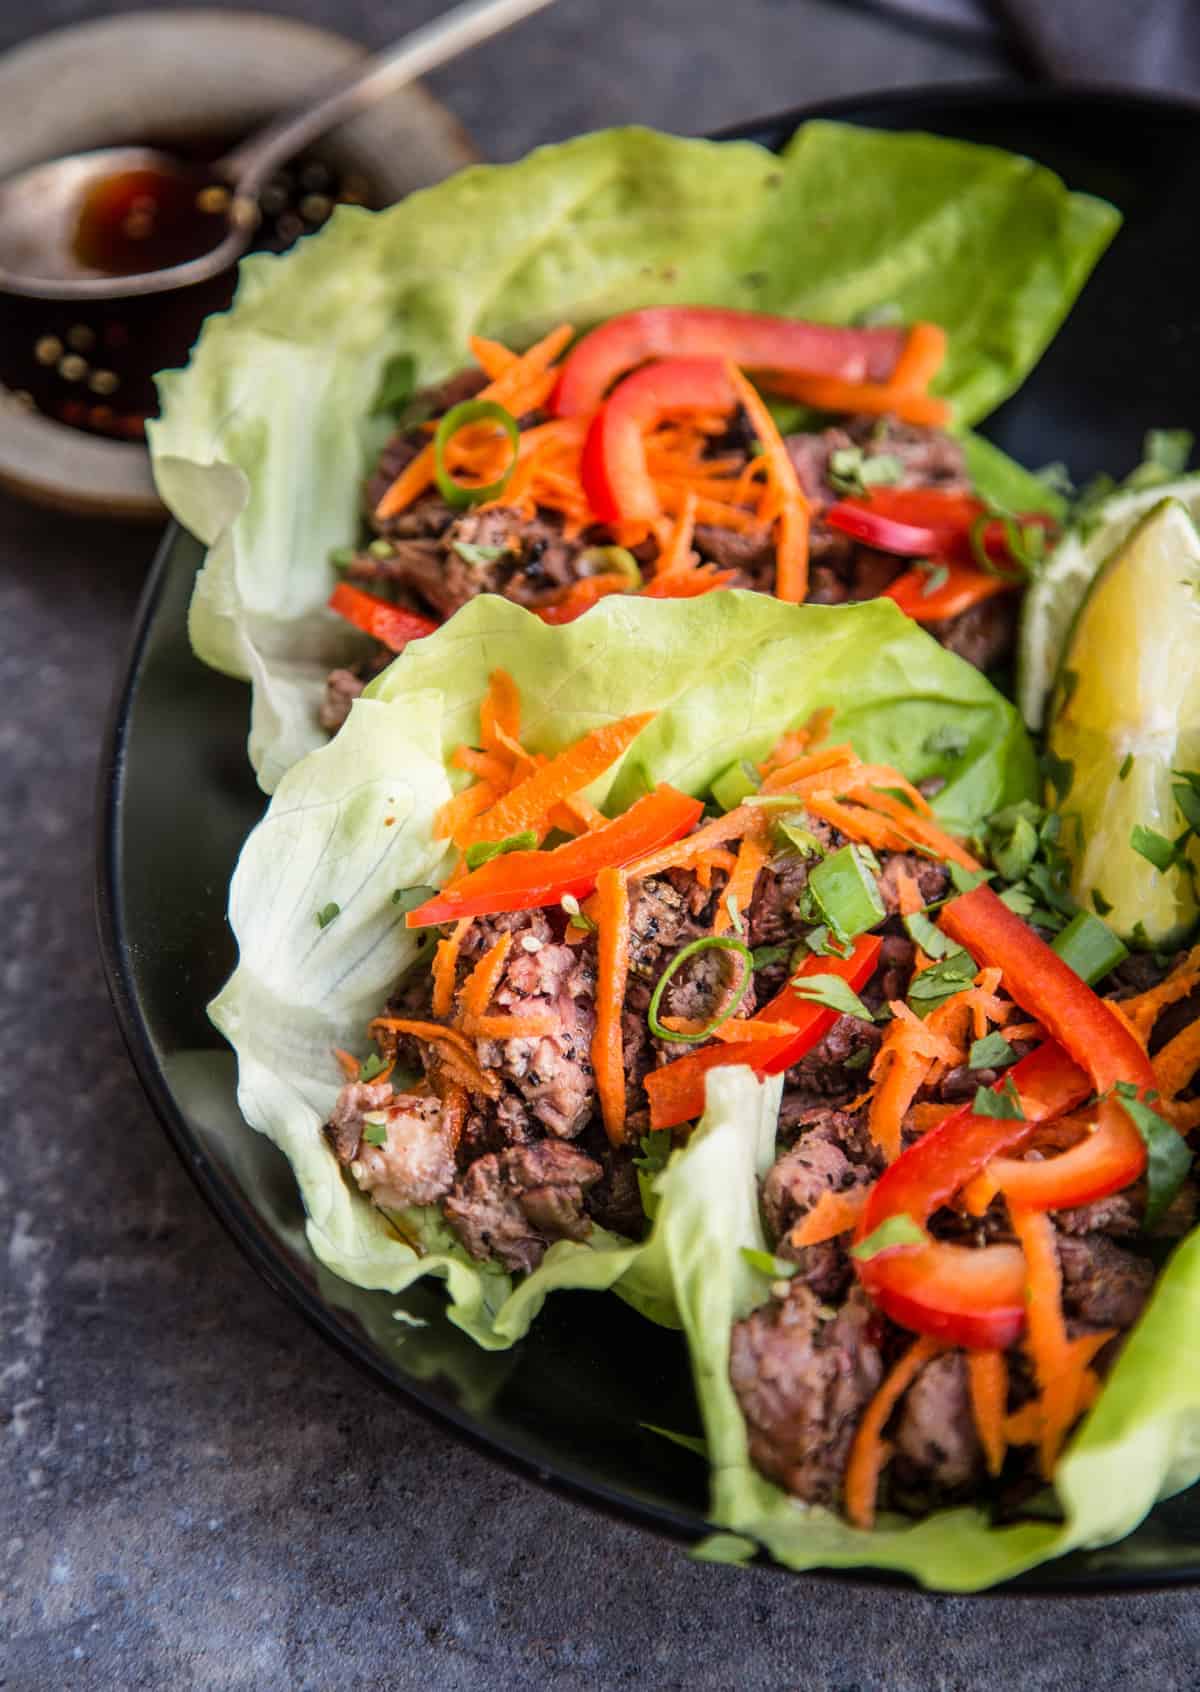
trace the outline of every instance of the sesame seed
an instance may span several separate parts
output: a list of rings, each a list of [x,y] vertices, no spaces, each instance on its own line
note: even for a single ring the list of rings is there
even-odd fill
[[[55,365],[62,356],[64,350],[62,341],[56,336],[48,335],[40,338],[35,344],[35,356],[38,362],[45,366]]]
[[[77,352],[85,353],[91,350],[95,343],[96,337],[94,330],[84,324],[75,324],[68,330],[66,339],[69,346]]]
[[[308,194],[301,200],[299,208],[302,218],[311,223],[318,223],[324,221],[329,215],[332,208],[332,203],[327,196],[319,194]]]
[[[542,949],[543,943],[539,938],[533,935],[527,935],[522,938],[521,943],[523,949],[529,953],[537,953]]]
[[[67,354],[59,360],[57,367],[58,372],[65,381],[82,381],[88,372],[87,360],[76,354]]]
[[[112,395],[119,386],[119,378],[114,371],[103,369],[97,369],[92,371],[88,381],[88,385],[91,391],[99,395]]]

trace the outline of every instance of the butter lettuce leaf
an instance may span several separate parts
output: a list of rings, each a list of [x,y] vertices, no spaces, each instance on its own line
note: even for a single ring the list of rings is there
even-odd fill
[[[946,326],[951,353],[939,383],[963,424],[979,419],[1018,385],[1045,347],[1120,221],[1111,205],[1067,190],[1054,174],[1017,155],[922,134],[890,134],[816,120],[805,125],[779,157],[749,143],[686,140],[638,129],[608,130],[537,151],[515,165],[474,167],[379,214],[340,207],[325,228],[283,257],[257,255],[244,262],[234,308],[209,319],[186,369],[161,376],[162,418],[148,427],[157,484],[167,506],[209,549],[190,612],[191,641],[205,662],[253,684],[249,755],[265,790],[323,737],[316,716],[326,670],[362,649],[362,638],[325,608],[334,578],[328,554],[356,533],[361,485],[387,424],[372,411],[383,373],[393,359],[411,357],[417,383],[435,381],[465,363],[468,335],[480,333],[521,345],[562,319],[582,329],[616,312],[658,303],[710,303],[845,322],[881,305]]]
[[[1024,1520],[996,1528],[977,1508],[944,1509],[918,1521],[884,1513],[872,1531],[857,1530],[829,1510],[800,1504],[756,1470],[750,1462],[746,1426],[728,1376],[731,1325],[766,1299],[768,1283],[745,1262],[742,1247],[763,1250],[757,1182],[774,1157],[774,1100],[747,1070],[716,1070],[709,1081],[709,1109],[704,1123],[659,1178],[657,1226],[688,1344],[711,1465],[711,1520],[719,1531],[697,1549],[703,1559],[740,1562],[760,1548],[793,1569],[869,1567],[905,1573],[935,1591],[978,1591],[1073,1550],[1105,1546],[1133,1531],[1156,1501],[1192,1484],[1200,1474],[1200,1367],[1190,1338],[1200,1317],[1200,1232],[1178,1247],[1103,1391],[1060,1464],[1055,1483],[1061,1520]]]

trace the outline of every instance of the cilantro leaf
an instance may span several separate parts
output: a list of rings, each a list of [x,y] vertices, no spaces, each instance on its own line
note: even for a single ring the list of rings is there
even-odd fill
[[[315,919],[319,928],[323,930],[340,914],[340,905],[335,902],[331,901],[315,913]]]
[[[755,949],[752,954],[752,965],[755,970],[766,968],[780,962],[787,962],[794,948],[788,944],[779,944],[760,947]]]
[[[924,913],[919,911],[902,918],[903,924],[911,940],[929,957],[934,959],[943,958],[960,949]]]
[[[909,1214],[903,1212],[889,1217],[861,1241],[851,1249],[850,1255],[860,1261],[869,1261],[882,1252],[899,1246],[923,1244],[928,1236]]]
[[[1001,1032],[994,1031],[981,1038],[974,1040],[969,1050],[968,1065],[969,1069],[986,1069],[995,1068],[1011,1062],[1016,1054]]]
[[[475,869],[497,857],[517,851],[536,850],[538,846],[538,837],[534,830],[525,830],[497,842],[479,842],[466,848],[465,859],[469,871]]]
[[[636,1172],[643,1211],[648,1220],[654,1220],[660,1199],[654,1189],[654,1183],[657,1177],[667,1166],[672,1148],[672,1134],[669,1129],[653,1130],[640,1140],[641,1155],[633,1159]]]
[[[364,1083],[369,1083],[375,1080],[382,1072],[388,1068],[388,1062],[378,1053],[372,1053],[360,1066],[358,1080]]]
[[[1176,844],[1155,831],[1140,824],[1135,824],[1131,830],[1130,843],[1132,849],[1152,864],[1160,873],[1165,872],[1175,865],[1180,857]]]
[[[1025,1121],[1025,1114],[1014,1083],[1010,1074],[1000,1089],[981,1087],[977,1088],[972,1107],[974,1115],[996,1119]]]
[[[792,981],[793,990],[800,997],[838,1012],[866,1022],[874,1022],[873,1015],[855,991],[841,977],[830,974],[814,974],[794,977]]]
[[[388,1135],[386,1120],[369,1115],[364,1120],[362,1138],[365,1143],[375,1148],[381,1148],[387,1145]]]
[[[456,540],[451,543],[454,550],[462,560],[474,569],[481,569],[501,558],[508,550],[506,546],[482,545],[460,540]]]
[[[940,1005],[972,984],[977,972],[977,965],[966,951],[959,949],[952,952],[915,976],[909,986],[907,1001],[911,1009],[920,1017],[925,1017]]]
[[[1187,1143],[1175,1128],[1141,1099],[1118,1086],[1117,1097],[1144,1142],[1147,1152],[1147,1198],[1144,1225],[1147,1229],[1153,1228],[1173,1201],[1191,1167],[1192,1153]]]

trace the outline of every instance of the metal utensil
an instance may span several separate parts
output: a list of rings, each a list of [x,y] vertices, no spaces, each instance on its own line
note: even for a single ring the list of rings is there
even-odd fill
[[[469,0],[321,86],[314,101],[286,112],[203,170],[156,149],[134,146],[107,148],[46,161],[0,183],[0,291],[47,299],[111,299],[165,292],[204,281],[233,265],[245,252],[260,221],[260,195],[275,170],[326,132],[388,95],[551,3],[547,0]],[[138,274],[110,275],[80,261],[74,250],[80,208],[89,190],[104,179],[143,169],[178,176],[200,188],[220,182],[232,189],[227,211],[227,234],[210,250],[186,262]]]

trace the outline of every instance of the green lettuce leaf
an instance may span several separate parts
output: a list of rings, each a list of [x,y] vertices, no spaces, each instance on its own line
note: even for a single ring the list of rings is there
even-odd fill
[[[1177,1248],[1106,1386],[1061,1463],[1056,1482],[1062,1520],[1030,1520],[996,1528],[975,1508],[946,1509],[917,1522],[884,1514],[870,1533],[855,1529],[828,1510],[801,1505],[758,1472],[749,1461],[746,1426],[728,1376],[731,1326],[765,1299],[768,1284],[744,1259],[741,1248],[764,1249],[757,1197],[759,1179],[774,1157],[775,1082],[758,1087],[749,1072],[722,1068],[709,1079],[709,1110],[704,1123],[659,1178],[657,1228],[686,1334],[712,1469],[711,1519],[718,1530],[697,1553],[714,1561],[743,1561],[761,1547],[791,1569],[870,1567],[902,1572],[939,1591],[974,1592],[1075,1549],[1107,1545],[1132,1531],[1156,1502],[1200,1477],[1200,1365],[1190,1338],[1200,1317],[1200,1232]]]
[[[552,753],[603,722],[646,709],[660,712],[623,759],[588,791],[593,802],[615,814],[660,780],[697,794],[706,792],[714,777],[740,758],[762,759],[781,734],[819,708],[833,708],[832,740],[848,739],[867,761],[892,763],[916,783],[936,776],[946,782],[933,802],[946,825],[967,833],[993,810],[1037,788],[1032,750],[1015,711],[979,672],[947,651],[885,599],[844,607],[791,606],[764,595],[732,590],[677,603],[613,595],[573,624],[553,627],[499,596],[479,596],[432,636],[413,644],[369,686],[368,697],[396,702],[438,687],[443,693],[442,748],[445,754],[478,734],[478,706],[492,668],[506,668],[517,680],[523,700],[522,736],[533,750]]]
[[[888,134],[813,121],[777,157],[750,143],[689,141],[636,129],[602,132],[538,151],[516,165],[473,168],[378,215],[347,207],[286,256],[247,259],[233,310],[209,319],[187,368],[161,377],[162,418],[148,429],[157,483],[170,510],[209,547],[190,614],[191,641],[205,662],[253,684],[249,753],[264,789],[323,738],[315,714],[326,670],[361,648],[361,637],[324,607],[334,580],[328,554],[356,533],[360,487],[387,424],[372,408],[385,367],[407,354],[423,384],[464,364],[468,335],[478,332],[521,344],[563,318],[583,328],[619,311],[656,303],[713,303],[845,322],[881,305],[946,326],[952,351],[938,384],[965,423],[978,419],[1016,387],[1042,352],[1119,222],[1108,204],[1067,190],[1054,174],[1013,154],[920,134]]]

